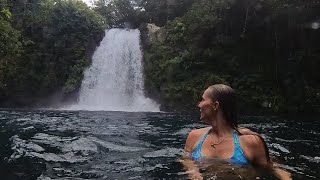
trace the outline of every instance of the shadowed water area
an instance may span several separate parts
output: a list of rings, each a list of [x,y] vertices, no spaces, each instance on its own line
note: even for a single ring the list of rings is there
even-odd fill
[[[1,179],[117,179],[184,179],[188,178],[182,166],[177,160],[183,153],[182,149],[188,133],[191,129],[205,126],[198,119],[198,115],[192,115],[169,113],[92,112],[84,111],[54,111],[44,110],[40,111],[18,110],[2,110],[0,114],[0,137]],[[294,179],[319,179],[320,164],[319,149],[320,137],[319,122],[311,118],[294,118],[296,119],[273,117],[241,117],[241,126],[247,127],[262,134],[268,144],[272,157],[277,160],[279,164],[293,174]],[[200,169],[206,179],[250,179],[250,169],[231,166],[222,162],[216,161],[216,165],[209,167],[200,165]],[[268,176],[260,179],[268,179],[272,177]]]

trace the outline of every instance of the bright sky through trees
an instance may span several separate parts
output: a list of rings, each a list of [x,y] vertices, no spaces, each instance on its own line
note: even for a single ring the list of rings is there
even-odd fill
[[[81,0],[83,1],[87,4],[91,6],[93,5],[93,0]]]

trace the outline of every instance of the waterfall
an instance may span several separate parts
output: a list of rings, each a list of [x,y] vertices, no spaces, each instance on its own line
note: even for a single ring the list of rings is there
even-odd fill
[[[136,29],[116,29],[107,30],[104,38],[95,52],[92,59],[92,65],[85,72],[80,91],[78,103],[71,106],[70,109],[87,110],[125,111],[159,111],[159,105],[152,100],[144,96],[144,81],[142,63],[142,54],[140,44],[140,31]]]

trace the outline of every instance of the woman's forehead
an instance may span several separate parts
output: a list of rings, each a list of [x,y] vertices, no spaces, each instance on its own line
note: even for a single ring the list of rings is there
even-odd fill
[[[204,97],[209,97],[211,95],[212,91],[212,90],[208,88],[208,89],[205,90],[203,94]]]

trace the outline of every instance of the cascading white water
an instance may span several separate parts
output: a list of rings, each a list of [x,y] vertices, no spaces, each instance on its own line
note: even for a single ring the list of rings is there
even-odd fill
[[[71,109],[92,110],[123,111],[159,111],[159,105],[152,100],[144,96],[144,84],[142,64],[142,55],[140,45],[140,30],[122,29],[118,29],[114,29],[106,30],[106,34],[93,56],[92,66],[85,71],[84,78],[81,86],[79,99],[78,103],[69,108]]]

